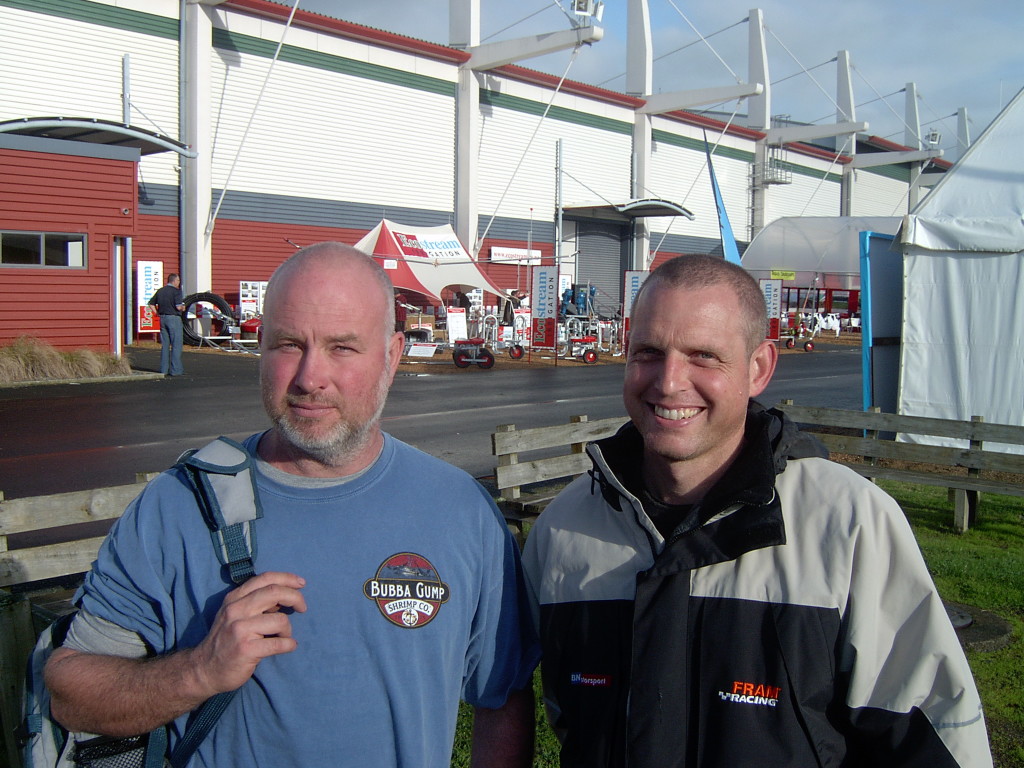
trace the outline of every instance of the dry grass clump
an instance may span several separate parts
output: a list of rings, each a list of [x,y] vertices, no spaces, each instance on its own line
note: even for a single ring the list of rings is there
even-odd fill
[[[102,377],[102,376],[131,374],[130,362],[108,353],[85,349],[66,351],[58,350],[48,344],[30,336],[21,336],[8,346],[0,347],[0,385],[20,382]]]

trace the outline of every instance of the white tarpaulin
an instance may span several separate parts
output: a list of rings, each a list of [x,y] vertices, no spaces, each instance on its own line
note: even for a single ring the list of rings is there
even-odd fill
[[[804,288],[828,288],[844,290],[860,289],[860,232],[868,230],[884,234],[896,234],[903,219],[899,217],[840,217],[784,217],[769,224],[754,237],[742,256],[742,266],[756,278],[770,279],[772,271],[795,272],[795,277],[785,279],[785,286]]]
[[[1024,129],[1024,101],[1019,93],[906,220],[901,237],[904,260],[904,302],[899,409],[902,414],[965,420],[977,415],[992,423],[1024,425],[1024,358],[1022,354],[1024,319],[1024,153],[1020,148]]]

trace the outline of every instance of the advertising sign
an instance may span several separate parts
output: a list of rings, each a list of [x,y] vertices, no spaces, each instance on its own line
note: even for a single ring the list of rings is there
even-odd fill
[[[624,331],[628,332],[633,304],[641,286],[649,274],[647,270],[629,270],[624,273],[623,308],[623,325]]]
[[[491,263],[502,263],[535,266],[540,264],[542,259],[542,252],[538,249],[491,247],[490,252],[490,259]]]
[[[768,319],[768,332],[767,339],[773,341],[779,341],[781,334],[781,321],[780,323],[782,279],[758,279],[765,301]]]
[[[405,353],[408,357],[433,357],[438,346],[437,344],[417,342],[409,344]]]
[[[558,265],[532,267],[531,309],[532,313],[532,344],[535,348],[546,349],[555,349],[557,345],[558,295]]]
[[[159,261],[138,261],[136,265],[137,273],[136,283],[137,287],[137,333],[159,333],[159,322],[156,308],[148,305],[149,301],[159,288],[163,287],[163,263]]]
[[[468,338],[467,313],[466,309],[462,307],[449,307],[447,317],[447,327],[448,341],[451,342]]]
[[[393,234],[404,257],[434,261],[463,261],[467,258],[467,254],[459,240],[451,234],[435,234],[420,232],[413,233],[409,232],[405,233],[392,229]]]
[[[514,309],[513,341],[524,346],[529,346],[531,334],[529,332],[532,320],[532,312],[530,308]]]
[[[242,319],[245,319],[261,315],[264,296],[266,291],[267,281],[239,281],[239,303]]]

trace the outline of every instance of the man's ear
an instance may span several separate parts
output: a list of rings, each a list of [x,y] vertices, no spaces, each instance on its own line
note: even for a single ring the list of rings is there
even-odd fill
[[[387,354],[390,373],[390,380],[393,380],[398,368],[405,345],[405,334],[396,330],[389,340]]]
[[[778,350],[774,342],[766,340],[757,347],[751,355],[749,363],[749,372],[750,380],[749,393],[752,398],[761,394],[768,385],[774,373],[778,358]]]

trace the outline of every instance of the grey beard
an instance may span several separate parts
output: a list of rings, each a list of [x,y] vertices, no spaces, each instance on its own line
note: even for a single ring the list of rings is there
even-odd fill
[[[274,423],[287,443],[306,456],[325,466],[337,466],[342,464],[366,444],[373,428],[377,421],[376,417],[356,429],[346,424],[338,426],[332,434],[324,438],[315,439],[309,437],[298,429],[283,416],[276,418]]]
[[[309,458],[323,465],[332,467],[341,465],[366,445],[373,431],[378,424],[386,402],[388,387],[386,379],[382,378],[378,384],[375,394],[378,400],[378,405],[374,413],[362,424],[355,427],[347,423],[340,423],[330,435],[320,438],[311,438],[304,434],[282,414],[272,420],[287,443]]]

